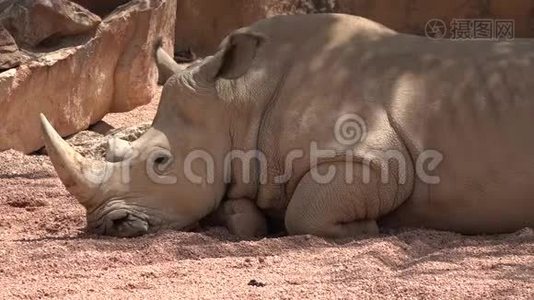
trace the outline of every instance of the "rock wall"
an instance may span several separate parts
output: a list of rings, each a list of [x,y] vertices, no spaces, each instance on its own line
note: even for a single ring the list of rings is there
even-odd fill
[[[29,56],[25,55],[20,49],[17,44],[15,40],[7,29],[5,29],[0,23],[0,72],[9,69],[17,67],[21,64],[25,62],[30,59]]]
[[[62,41],[63,44],[49,52],[41,53],[29,61],[15,68],[0,73],[0,119],[3,123],[0,127],[0,150],[13,149],[28,153],[37,150],[43,146],[39,121],[39,113],[44,113],[62,136],[70,135],[85,129],[98,121],[109,112],[124,112],[151,101],[158,91],[157,82],[157,69],[154,62],[153,50],[158,39],[163,37],[166,50],[172,53],[176,4],[176,0],[134,0],[116,10],[102,21],[95,33],[89,36],[80,36]]]
[[[417,34],[424,34],[425,25],[430,20],[436,18],[443,19],[448,25],[453,18],[473,18],[514,19],[517,37],[534,37],[534,0],[373,0],[199,0],[180,0],[178,6],[176,28],[176,47],[180,49],[191,48],[199,54],[204,55],[213,52],[225,35],[238,28],[249,24],[259,19],[281,14],[313,13],[318,12],[335,12],[353,14],[372,19],[401,32]]]
[[[102,19],[80,6],[67,0],[5,0],[3,5],[10,4],[0,11],[0,22],[11,34],[17,42],[19,46],[32,49],[38,46],[44,41],[50,38],[72,36],[87,33],[95,29],[101,22]]]

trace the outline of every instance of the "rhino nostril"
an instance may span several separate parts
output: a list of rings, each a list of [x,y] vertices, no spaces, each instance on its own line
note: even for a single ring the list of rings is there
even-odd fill
[[[112,219],[113,226],[116,227],[124,223],[125,222],[127,222],[129,218],[129,214],[127,214],[124,216],[116,219]]]
[[[149,228],[149,224],[144,218],[131,214],[127,212],[121,212],[109,217],[108,222],[109,225],[106,228],[106,234],[109,235],[119,237],[134,237],[142,235],[148,232]]]

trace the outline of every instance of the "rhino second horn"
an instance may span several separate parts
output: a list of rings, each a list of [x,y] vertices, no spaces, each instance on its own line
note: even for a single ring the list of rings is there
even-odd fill
[[[43,114],[40,115],[45,145],[49,156],[57,172],[59,177],[69,192],[78,199],[79,202],[86,208],[93,208],[96,204],[93,199],[98,190],[100,183],[95,178],[95,176],[91,177],[91,174],[97,174],[106,169],[106,163],[85,158],[74,150],[55,130]]]
[[[163,48],[160,45],[156,51],[156,61],[159,73],[159,84],[163,84],[170,78],[174,75],[186,69],[184,66],[180,66],[171,56],[167,54]]]

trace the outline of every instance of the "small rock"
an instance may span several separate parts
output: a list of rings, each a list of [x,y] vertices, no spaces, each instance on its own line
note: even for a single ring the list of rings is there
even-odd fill
[[[248,283],[249,286],[260,287],[265,287],[266,285],[267,284],[258,281],[254,279],[252,280]]]

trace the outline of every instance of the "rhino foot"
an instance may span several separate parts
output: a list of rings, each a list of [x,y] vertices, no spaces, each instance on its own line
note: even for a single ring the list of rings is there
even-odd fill
[[[244,239],[263,237],[267,235],[267,221],[265,217],[258,208],[252,201],[245,199],[240,199],[238,200],[228,200],[222,203],[218,210],[211,216],[209,223],[224,226],[230,231],[230,233]]]

